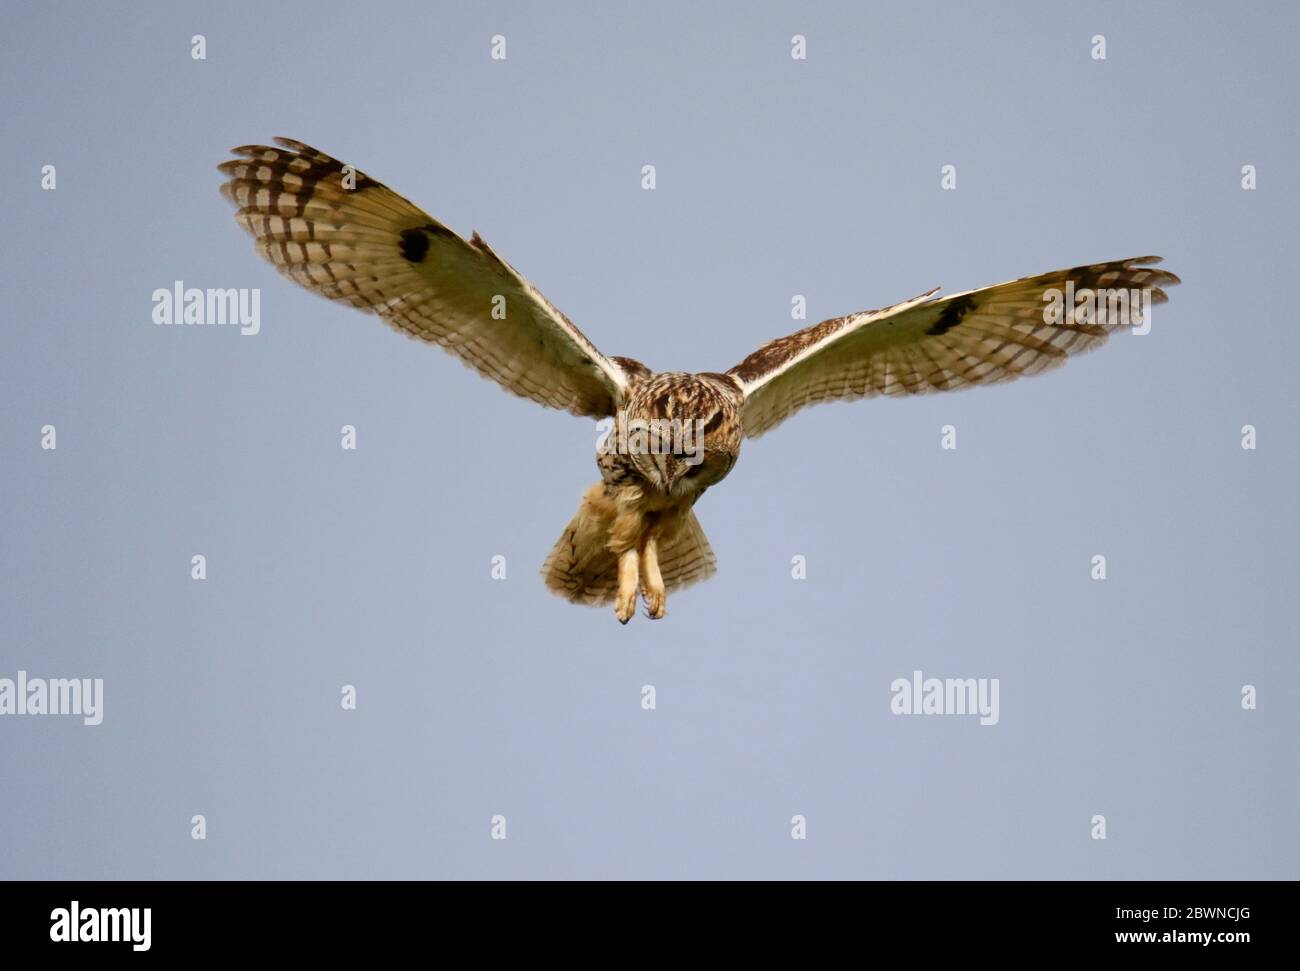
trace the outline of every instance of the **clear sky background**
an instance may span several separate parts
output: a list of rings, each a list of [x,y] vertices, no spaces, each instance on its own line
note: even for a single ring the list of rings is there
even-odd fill
[[[497,4],[8,4],[1,59],[4,322],[0,339],[0,677],[103,677],[105,719],[0,716],[0,876],[18,878],[390,877],[1295,878],[1300,875],[1295,368],[1300,336],[1289,290],[1297,267],[1295,5],[1283,3]],[[1183,279],[1145,337],[1125,335],[1052,375],[990,389],[810,409],[744,450],[737,468],[696,507],[720,563],[715,579],[671,598],[666,620],[631,622],[552,598],[536,571],[595,475],[595,425],[506,395],[444,354],[292,286],[258,258],[217,190],[228,148],[280,134],[311,142],[385,182],[464,235],[476,229],[604,349],[667,370],[726,370],[765,340],[793,330],[791,296],[806,294],[810,321],[895,302],[941,284],[950,292],[1080,263],[1158,252]],[[262,287],[261,333],[153,325],[151,293],[178,280],[195,287]],[[1000,722],[890,714],[890,682],[919,668],[928,676],[1000,678]],[[940,190],[942,165],[957,165],[957,191]],[[958,450],[940,450],[942,425],[957,426]],[[807,61],[790,58],[791,35],[807,36]],[[207,556],[208,580],[190,579],[192,555]],[[358,428],[357,451],[340,449],[342,425]],[[1093,555],[1107,556],[1108,580],[1090,579]],[[489,58],[492,35],[507,37],[507,60]],[[41,166],[57,166],[57,189],[41,190]],[[1257,426],[1258,449],[1241,449],[1242,425]],[[642,165],[657,166],[657,189],[641,190]],[[358,710],[341,709],[342,685],[356,686]],[[39,447],[45,424],[57,426],[57,451]],[[493,815],[506,816],[508,839],[489,838]],[[194,814],[207,817],[207,840],[190,839]],[[1242,686],[1257,687],[1258,709],[1242,710]],[[192,35],[206,36],[206,61],[191,59]],[[790,839],[795,814],[807,817],[807,840]],[[657,709],[641,709],[642,685],[656,686]],[[1257,166],[1258,189],[1240,187],[1245,164]]]

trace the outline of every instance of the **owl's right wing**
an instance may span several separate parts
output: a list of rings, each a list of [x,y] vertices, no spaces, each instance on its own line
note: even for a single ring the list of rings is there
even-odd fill
[[[804,406],[831,400],[849,400],[878,395],[911,395],[1008,381],[1059,366],[1069,357],[1102,345],[1113,328],[1137,322],[1130,316],[1115,322],[1047,323],[1045,298],[1053,291],[1064,294],[1072,283],[1076,294],[1086,290],[1149,290],[1151,305],[1168,301],[1163,287],[1180,282],[1174,274],[1152,266],[1160,257],[1141,257],[1059,270],[937,299],[930,292],[891,307],[828,320],[766,344],[728,372],[745,394],[740,420],[746,437],[761,435]]]
[[[614,414],[623,399],[630,377],[645,368],[631,360],[606,357],[561,313],[475,234],[467,241],[382,184],[303,143],[277,137],[278,148],[251,144],[231,151],[241,156],[218,166],[231,177],[220,188],[239,208],[235,220],[255,237],[258,252],[286,276],[313,292],[375,314],[411,337],[442,346],[510,392],[578,415],[602,417]]]

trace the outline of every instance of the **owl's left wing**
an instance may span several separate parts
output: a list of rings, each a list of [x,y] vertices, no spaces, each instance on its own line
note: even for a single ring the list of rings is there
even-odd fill
[[[645,367],[627,359],[605,357],[559,310],[475,234],[467,241],[380,182],[303,143],[277,137],[277,147],[251,145],[232,150],[241,157],[218,166],[229,176],[221,191],[238,206],[236,221],[255,237],[258,251],[288,278],[321,295],[373,313],[411,337],[440,345],[510,392],[579,415],[603,417],[615,414],[632,375]]]
[[[933,300],[935,290],[891,307],[828,320],[766,344],[728,372],[741,386],[745,398],[741,418],[745,436],[756,438],[807,404],[872,396],[919,394],[1007,381],[1062,365],[1067,357],[1099,347],[1115,327],[1133,324],[1132,316],[1110,323],[1047,323],[1044,313],[1049,290],[1065,294],[1071,282],[1075,293],[1085,290],[1149,290],[1151,305],[1168,301],[1162,287],[1180,282],[1174,274],[1153,267],[1160,257],[1140,257],[1055,271]]]

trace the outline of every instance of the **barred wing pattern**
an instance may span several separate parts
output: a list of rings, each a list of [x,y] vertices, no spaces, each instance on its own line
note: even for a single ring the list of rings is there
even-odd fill
[[[1092,350],[1104,343],[1114,323],[1048,324],[1044,319],[1044,295],[1050,288],[1065,293],[1071,281],[1076,292],[1086,289],[1149,289],[1152,305],[1168,301],[1162,287],[1180,282],[1172,273],[1151,266],[1161,258],[1148,256],[1060,270],[932,300],[934,291],[891,307],[828,320],[766,344],[727,373],[739,381],[745,396],[741,420],[746,437],[760,436],[808,404],[873,396],[919,394],[1007,381],[1062,365],[1069,356]]]
[[[629,381],[623,364],[603,356],[587,338],[516,271],[496,255],[476,233],[467,241],[385,186],[304,143],[276,137],[278,148],[253,144],[231,150],[237,157],[218,166],[231,177],[220,188],[239,207],[235,220],[256,238],[257,251],[290,279],[319,294],[375,314],[409,336],[444,347],[512,393],[579,415],[604,417],[615,413]],[[494,297],[504,297],[505,319],[492,319]]]

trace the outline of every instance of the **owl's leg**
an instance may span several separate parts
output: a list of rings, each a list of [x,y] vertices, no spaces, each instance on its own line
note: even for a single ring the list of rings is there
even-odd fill
[[[637,548],[633,546],[619,554],[618,565],[618,585],[615,603],[615,613],[620,623],[626,624],[635,612],[637,599],[639,554]]]
[[[666,603],[666,592],[658,561],[659,540],[654,530],[649,530],[645,536],[641,549],[640,558],[642,593],[646,606],[647,616],[652,619],[660,619],[665,615]]]

